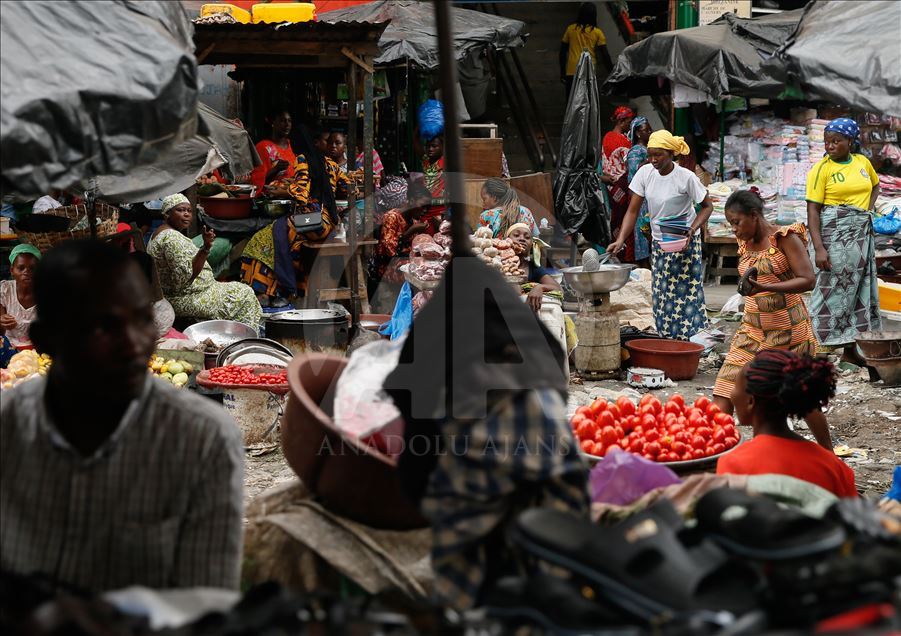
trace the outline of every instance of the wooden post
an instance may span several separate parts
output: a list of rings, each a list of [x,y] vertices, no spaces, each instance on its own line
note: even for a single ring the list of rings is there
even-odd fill
[[[363,137],[364,196],[364,238],[372,236],[374,213],[374,171],[372,154],[374,145],[373,139],[374,133],[374,114],[373,110],[374,100],[374,82],[373,73],[367,71],[364,75],[364,99],[363,114],[364,118]]]
[[[355,187],[350,187],[348,194],[348,202],[349,206],[347,235],[351,268],[349,285],[350,285],[352,328],[356,329],[359,324],[359,289],[358,272],[355,265],[356,261],[358,240],[356,218],[356,196]],[[355,61],[350,61],[348,65],[348,126],[347,147],[348,155],[347,166],[350,171],[355,167],[356,119],[357,101],[356,97],[357,77],[357,70]]]

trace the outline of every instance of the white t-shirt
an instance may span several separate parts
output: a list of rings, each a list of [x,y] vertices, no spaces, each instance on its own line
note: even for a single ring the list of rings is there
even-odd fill
[[[16,327],[7,331],[6,335],[13,347],[32,346],[28,332],[31,323],[36,317],[36,305],[26,309],[19,303],[16,288],[16,282],[12,280],[1,280],[0,285],[0,304],[5,308],[7,313],[13,316],[18,323]]]
[[[632,192],[646,199],[653,239],[660,241],[661,233],[657,220],[661,218],[681,217],[690,224],[696,217],[693,204],[700,203],[708,195],[707,190],[693,172],[676,164],[669,174],[662,176],[652,164],[646,164],[637,171],[631,182],[629,187]]]

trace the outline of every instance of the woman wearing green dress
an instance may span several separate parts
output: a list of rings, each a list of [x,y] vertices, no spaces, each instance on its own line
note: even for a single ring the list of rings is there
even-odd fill
[[[199,248],[183,234],[192,222],[193,209],[188,199],[182,194],[173,194],[163,199],[162,212],[165,221],[155,232],[148,247],[148,253],[154,258],[165,298],[169,301],[178,317],[187,317],[201,320],[222,319],[238,321],[258,330],[262,314],[262,309],[252,289],[241,282],[217,282],[207,261],[210,249],[215,239],[215,233],[205,227],[203,231],[203,246]]]

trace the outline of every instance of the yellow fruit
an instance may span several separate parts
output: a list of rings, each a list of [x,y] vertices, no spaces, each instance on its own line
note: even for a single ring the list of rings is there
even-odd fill
[[[28,369],[24,368],[19,368],[14,371],[16,372],[15,373],[16,377],[21,378],[25,377],[30,374],[29,373]]]
[[[164,374],[168,373],[169,368],[169,364],[163,364],[159,369],[160,374]]]
[[[172,383],[176,385],[185,385],[188,381],[188,375],[183,372],[179,372],[181,373],[174,374],[172,378]]]
[[[167,372],[162,372],[159,377],[167,381],[171,382],[173,375]]]
[[[189,363],[185,361],[181,361],[182,366],[185,373],[189,374],[193,373],[193,366]]]
[[[183,366],[177,362],[174,362],[168,365],[168,371],[174,376],[178,375],[183,373]]]

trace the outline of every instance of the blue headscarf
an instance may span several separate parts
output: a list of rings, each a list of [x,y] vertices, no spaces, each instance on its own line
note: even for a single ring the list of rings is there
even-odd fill
[[[842,135],[854,141],[858,140],[860,132],[859,126],[855,120],[843,117],[832,120],[825,128],[824,132],[834,132]]]
[[[629,139],[633,145],[637,142],[637,132],[638,128],[644,124],[647,124],[648,122],[647,118],[643,116],[637,116],[632,120],[629,131],[628,136]]]

